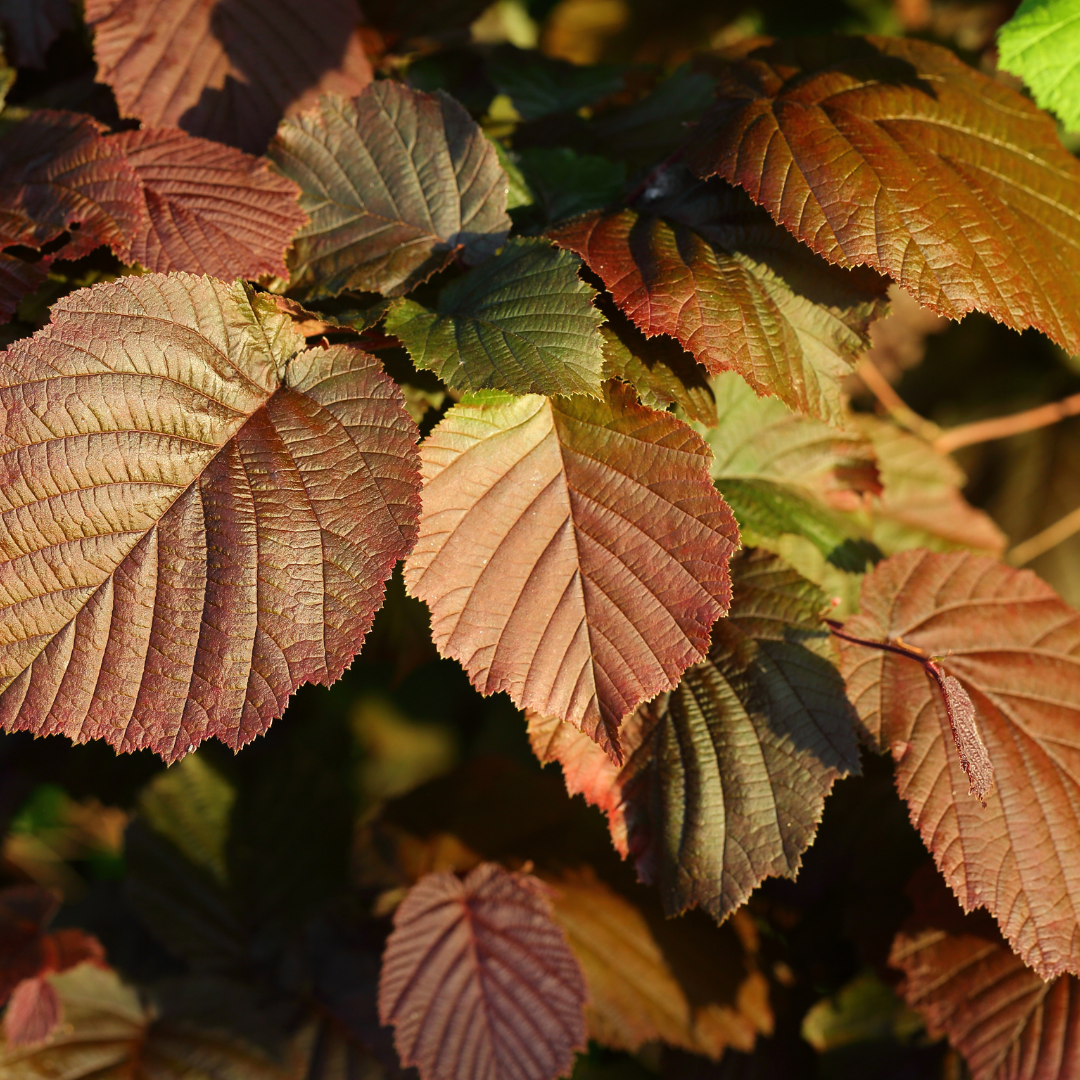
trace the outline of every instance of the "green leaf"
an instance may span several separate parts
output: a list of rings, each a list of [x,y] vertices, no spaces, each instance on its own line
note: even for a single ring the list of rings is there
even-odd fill
[[[624,81],[617,69],[606,65],[581,66],[548,57],[534,50],[522,50],[507,46],[496,51],[488,64],[488,74],[498,91],[510,97],[517,112],[528,122],[555,113],[573,111],[623,89]]]
[[[497,139],[491,139],[499,161],[507,177],[507,202],[506,207],[508,211],[532,205],[535,199],[527,181],[518,164],[517,155],[512,156]]]
[[[595,155],[579,155],[569,148],[529,148],[519,154],[522,171],[544,215],[546,224],[554,224],[594,209],[602,208],[619,200],[622,195],[626,177],[625,165]]]
[[[1025,80],[1040,107],[1054,111],[1070,131],[1080,130],[1080,0],[1023,0],[1012,19],[1001,28],[998,35],[999,66]]]
[[[434,312],[411,299],[397,302],[386,319],[386,331],[400,338],[417,367],[432,370],[449,385],[462,390],[503,389],[518,393],[601,396],[603,339],[598,329],[603,317],[592,305],[593,290],[578,278],[579,259],[542,241],[511,240],[500,254],[442,289]]]

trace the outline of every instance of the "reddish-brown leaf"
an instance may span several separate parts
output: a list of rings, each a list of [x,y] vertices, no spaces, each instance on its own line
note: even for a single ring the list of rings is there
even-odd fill
[[[976,308],[1019,330],[1033,325],[1073,353],[1080,350],[1080,164],[1058,142],[1054,122],[1017,91],[965,65],[948,49],[919,40],[875,37],[814,39],[768,45],[729,67],[719,82],[717,103],[703,119],[687,159],[700,176],[719,175],[742,187],[797,237],[840,266],[868,265],[890,276],[922,304],[955,319]]]
[[[915,915],[895,938],[889,963],[906,973],[902,991],[907,1002],[922,1015],[931,1036],[944,1036],[965,1057],[974,1080],[1067,1080],[1080,1074],[1080,980],[1069,974],[1046,983],[1011,951],[991,925],[976,916],[962,916],[952,897],[945,894],[929,911],[917,905]]]
[[[320,93],[358,94],[372,79],[372,69],[362,47],[357,0],[86,0],[85,19],[93,31],[99,81],[111,85],[123,116],[134,116],[150,126],[172,126],[255,153],[262,153],[282,117],[309,107]]]
[[[867,326],[885,310],[886,280],[865,270],[855,273],[827,265],[776,227],[742,192],[721,183],[686,180],[682,171],[672,170],[660,177],[635,209],[587,214],[548,234],[557,243],[577,253],[600,276],[617,304],[648,337],[663,333],[675,338],[711,372],[735,369],[762,395],[776,395],[797,411],[842,424],[843,406],[839,382],[850,373],[855,359],[868,345]]]
[[[423,445],[424,505],[419,542],[404,571],[407,588],[431,607],[433,639],[442,654],[460,660],[482,694],[506,690],[517,704],[571,721],[617,756],[619,722],[642,702],[675,685],[684,670],[707,651],[712,624],[726,612],[730,598],[729,558],[739,542],[733,516],[708,478],[709,450],[700,437],[673,416],[639,405],[630,386],[606,383],[604,400],[477,393],[455,406]]]
[[[940,660],[945,672],[959,681],[974,703],[977,727],[998,785],[986,808],[968,793],[969,781],[960,767],[940,687],[917,659],[841,641],[842,667],[850,695],[872,740],[895,757],[899,792],[908,802],[912,820],[966,911],[983,905],[994,915],[1013,948],[1045,978],[1080,969],[1080,832],[1075,809],[1080,799],[1080,738],[1075,734],[1080,713],[1080,616],[1031,572],[1014,570],[989,558],[970,554],[909,551],[881,562],[863,582],[860,615],[844,624],[843,632],[869,641],[902,642]]]
[[[131,259],[151,271],[166,272],[180,270],[228,279],[275,275],[287,278],[285,255],[294,234],[308,219],[297,203],[299,189],[289,180],[269,170],[265,160],[209,140],[193,137],[176,128],[152,128],[122,133],[113,137],[143,184],[148,216],[132,243]]]
[[[108,245],[123,261],[130,259],[130,242],[146,218],[139,181],[118,144],[100,134],[106,130],[89,116],[39,109],[0,137],[0,247],[18,245],[39,248],[69,232],[69,240],[53,257],[78,258],[100,245]]]
[[[583,974],[552,911],[546,888],[531,875],[507,872],[495,863],[481,863],[462,880],[449,873],[430,874],[418,881],[397,909],[384,956],[379,992],[380,1021],[395,1026],[395,1043],[404,1066],[417,1065],[423,1080],[549,1080],[569,1072],[575,1050],[584,1049],[586,988]]]
[[[48,270],[48,260],[28,262],[6,253],[0,253],[0,322],[7,322],[15,315],[20,301],[24,296],[40,287],[47,280]]]
[[[4,51],[11,63],[18,67],[44,68],[46,51],[60,33],[72,26],[72,0],[0,0],[0,20],[4,33]]]
[[[149,747],[171,762],[211,735],[237,748],[264,731],[302,682],[332,683],[359,651],[394,563],[411,548],[419,505],[414,428],[396,388],[373,356],[345,347],[310,350],[275,303],[242,285],[175,274],[131,277],[71,294],[53,308],[53,323],[0,356],[0,725],[9,730],[105,739],[118,751]]]
[[[43,942],[45,937],[44,929],[59,907],[59,900],[56,894],[47,889],[34,885],[11,886],[0,892],[0,1007],[6,1001],[16,986],[25,979],[38,975],[46,966]]]
[[[59,1024],[62,1018],[62,1005],[56,992],[46,977],[27,978],[19,983],[12,993],[4,1015],[4,1034],[7,1044],[12,1047],[30,1046],[44,1041]]]

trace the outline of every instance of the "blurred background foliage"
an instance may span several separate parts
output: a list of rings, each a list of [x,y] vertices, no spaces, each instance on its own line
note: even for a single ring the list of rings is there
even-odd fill
[[[162,1022],[220,1027],[273,1060],[298,1056],[308,1077],[374,1078],[399,1075],[373,1009],[378,960],[395,896],[422,872],[494,858],[558,879],[584,865],[643,913],[695,1009],[714,1011],[719,1060],[649,1044],[632,1053],[594,1047],[578,1061],[574,1080],[754,1080],[960,1078],[965,1066],[942,1042],[933,1042],[893,991],[899,976],[885,964],[892,938],[910,910],[904,886],[928,858],[895,792],[888,761],[866,759],[863,776],[839,782],[797,880],[766,881],[739,917],[718,929],[697,912],[665,924],[656,901],[611,850],[601,813],[566,795],[556,766],[542,771],[529,747],[522,718],[504,696],[480,698],[458,665],[434,654],[424,609],[395,578],[361,657],[333,689],[304,688],[269,733],[235,757],[215,742],[168,771],[149,752],[116,757],[107,746],[0,734],[0,886],[32,882],[59,890],[64,900],[54,926],[78,926],[98,936],[119,973],[148,990]],[[767,35],[843,32],[913,34],[948,45],[981,69],[994,72],[994,33],[1016,6],[1003,0],[817,0],[496,0],[464,34],[402,46],[390,36],[373,45],[383,67],[423,89],[447,88],[496,135],[514,130],[512,176],[523,192],[514,216],[526,232],[609,200],[656,158],[681,119],[692,119],[710,97],[707,53]],[[906,404],[930,434],[1080,393],[1080,365],[1033,331],[1020,336],[977,314],[951,325],[902,302],[875,330],[871,361],[893,397],[854,376],[849,387],[855,409],[871,412]],[[1014,550],[1080,507],[1079,417],[958,450],[969,500],[992,515]],[[86,31],[75,28],[52,45],[44,71],[19,72],[7,109],[48,106],[81,110],[123,127],[108,89],[97,84]],[[41,326],[59,295],[123,271],[100,251],[76,263],[61,263],[0,334],[6,343]],[[1080,604],[1080,525],[1027,546],[1031,566],[1073,604]],[[443,402],[426,399],[418,380],[415,406],[429,428]],[[552,63],[517,64],[515,49],[539,49]],[[753,978],[768,995],[753,1003]],[[598,113],[577,103],[608,100]],[[665,100],[645,96],[661,84]]]

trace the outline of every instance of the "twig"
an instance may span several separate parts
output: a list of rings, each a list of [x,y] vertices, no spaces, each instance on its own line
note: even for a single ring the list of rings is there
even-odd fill
[[[1060,519],[1031,537],[1015,546],[1006,556],[1006,561],[1011,565],[1019,567],[1027,564],[1071,537],[1080,531],[1080,506]]]
[[[873,362],[867,357],[862,360],[855,372],[889,415],[902,427],[933,443],[941,434],[941,430],[937,425],[921,416],[909,407],[900,397]]]
[[[1002,438],[1054,424],[1068,417],[1080,414],[1080,392],[1059,401],[1002,417],[962,425],[943,432],[934,441],[935,449],[942,453],[950,453],[961,447]]]

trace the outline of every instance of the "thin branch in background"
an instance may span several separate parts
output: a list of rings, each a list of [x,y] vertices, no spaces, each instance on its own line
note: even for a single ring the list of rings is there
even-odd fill
[[[942,453],[950,453],[961,447],[1003,438],[1054,424],[1068,417],[1080,414],[1080,394],[1074,394],[1062,400],[1006,416],[962,425],[944,432],[934,440],[934,448]]]
[[[1006,561],[1013,566],[1023,566],[1080,532],[1080,506],[1035,535],[1015,546],[1006,556]]]
[[[892,386],[869,358],[864,358],[857,368],[856,373],[890,417],[902,427],[932,442],[941,435],[941,430],[937,425],[921,416],[913,410],[901,399]]]

